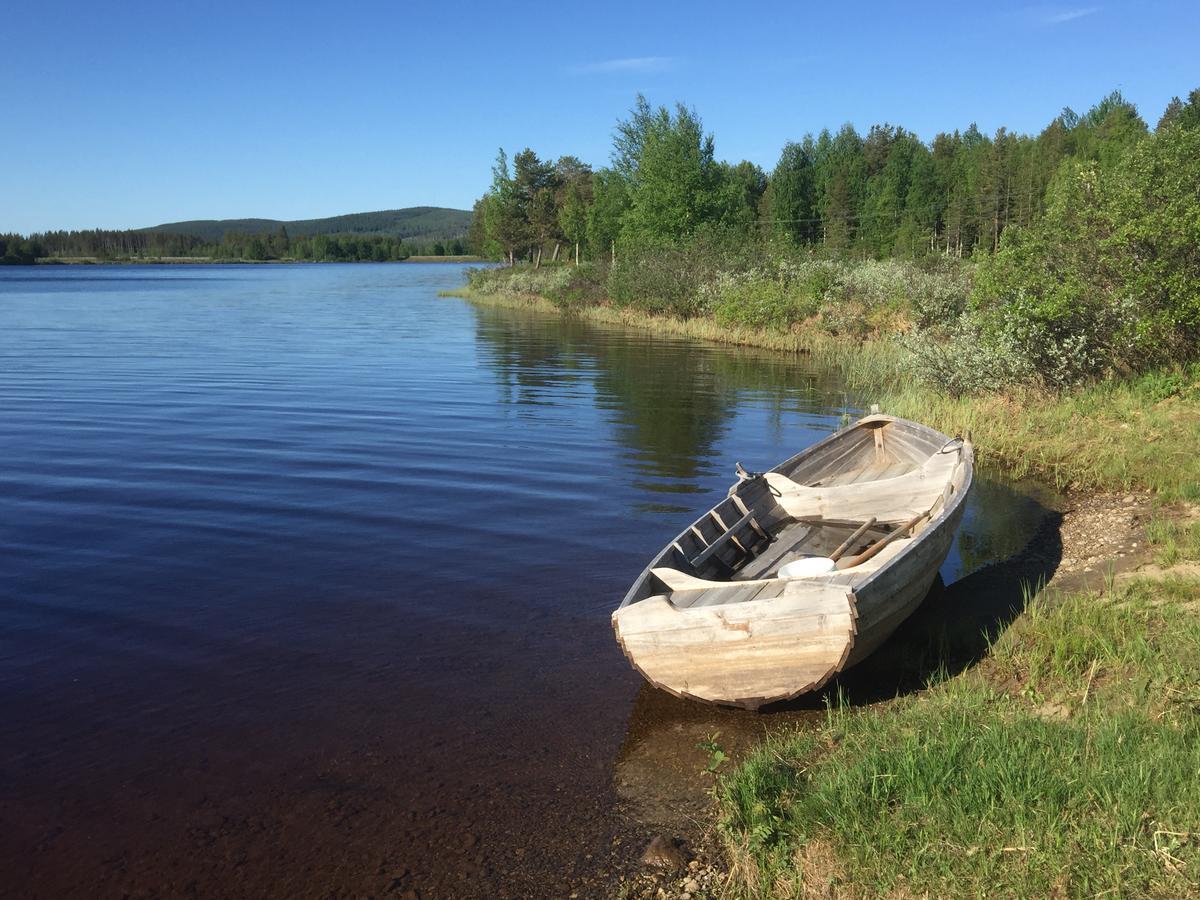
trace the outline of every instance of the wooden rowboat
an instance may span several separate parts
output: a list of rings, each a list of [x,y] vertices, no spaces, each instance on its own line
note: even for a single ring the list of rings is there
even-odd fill
[[[739,480],[724,499],[670,542],[640,575],[612,617],[617,640],[636,669],[655,685],[683,697],[751,708],[813,691],[875,650],[924,599],[949,551],[972,482],[973,450],[969,439],[951,438],[918,423],[876,413],[861,419],[763,474],[751,474],[739,468]]]

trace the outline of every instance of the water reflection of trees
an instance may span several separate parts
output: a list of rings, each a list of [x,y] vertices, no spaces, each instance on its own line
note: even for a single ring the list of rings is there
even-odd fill
[[[534,318],[510,310],[474,307],[476,315],[476,338],[481,351],[480,358],[492,371],[501,390],[500,402],[521,405],[539,405],[547,403],[546,393],[565,384],[585,385],[591,379],[596,360],[581,340],[576,328],[564,328],[558,334],[545,327]]]
[[[569,385],[583,391],[589,384],[597,407],[609,412],[617,441],[628,450],[633,469],[642,474],[664,479],[691,480],[701,474],[715,444],[729,428],[740,396],[751,392],[771,410],[774,427],[781,427],[782,415],[801,406],[827,416],[844,398],[833,379],[805,371],[794,359],[758,351],[715,347],[596,326],[577,320],[529,311],[475,307],[477,336],[481,360],[494,371],[503,402],[530,406],[555,402],[551,394]]]

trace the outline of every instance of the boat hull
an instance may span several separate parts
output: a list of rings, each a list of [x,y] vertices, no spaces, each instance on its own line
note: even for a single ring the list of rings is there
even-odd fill
[[[855,644],[842,669],[847,669],[859,663],[881,646],[922,603],[929,593],[948,554],[965,509],[961,504],[940,528],[914,553],[898,561],[896,566],[874,582],[862,586],[855,592],[859,629]]]
[[[784,591],[780,596],[753,603],[730,603],[686,611],[677,608],[665,597],[652,598],[612,617],[618,642],[636,669],[651,683],[678,696],[751,708],[817,690],[844,666],[855,644],[855,604],[853,595],[838,586],[821,591]]]
[[[617,640],[633,666],[654,685],[682,697],[751,708],[818,690],[838,673],[862,661],[884,643],[925,599],[947,555],[963,516],[972,478],[973,454],[969,441],[951,440],[930,428],[891,417],[873,415],[796,455],[767,474],[743,479],[731,489],[729,498],[700,518],[653,559],[611,618]],[[837,520],[836,511],[844,507],[865,521],[873,508],[892,520],[876,526],[868,542],[880,545],[833,573],[792,579],[777,575],[782,563],[797,555],[824,555],[859,523]],[[895,524],[915,504],[919,512],[907,526]],[[815,510],[821,512],[811,522],[805,515]]]

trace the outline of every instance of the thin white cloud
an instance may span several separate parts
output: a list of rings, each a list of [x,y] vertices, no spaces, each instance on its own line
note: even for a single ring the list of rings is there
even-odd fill
[[[1040,18],[1043,23],[1049,25],[1062,24],[1080,19],[1097,13],[1101,7],[1087,7],[1085,8],[1057,9],[1050,9],[1042,11]]]
[[[642,73],[666,71],[674,67],[675,61],[674,57],[658,56],[617,58],[598,62],[574,66],[569,69],[570,74],[581,75],[596,75],[622,73]]]

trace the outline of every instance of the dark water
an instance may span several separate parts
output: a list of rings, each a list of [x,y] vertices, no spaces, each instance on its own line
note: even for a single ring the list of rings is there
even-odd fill
[[[735,460],[765,468],[833,430],[860,402],[801,361],[587,326],[529,313],[481,308],[436,294],[463,281],[456,265],[0,268],[0,872],[11,896],[381,896],[417,888],[426,896],[547,896],[582,884],[622,854],[631,814],[618,805],[612,777],[641,687],[612,640],[608,614],[651,552],[727,489]],[[947,582],[1021,551],[1042,507],[1008,485],[983,481],[943,574]]]

